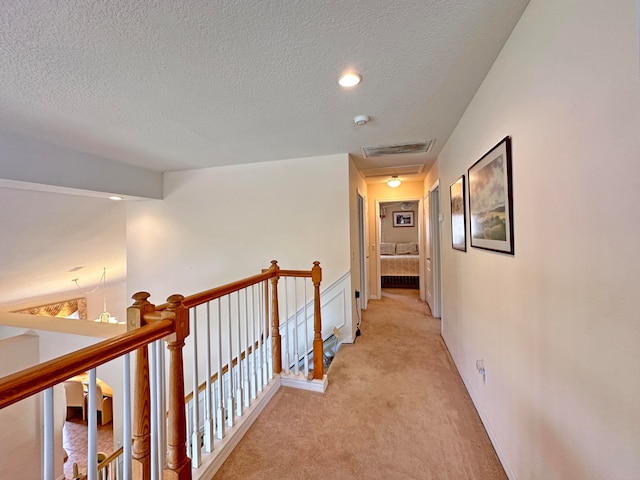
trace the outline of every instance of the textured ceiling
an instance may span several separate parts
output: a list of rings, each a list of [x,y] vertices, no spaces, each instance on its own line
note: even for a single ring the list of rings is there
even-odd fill
[[[166,171],[350,152],[360,169],[387,168],[385,178],[395,165],[425,166],[407,179],[423,178],[460,118],[526,6],[529,0],[324,0],[214,0],[118,0],[3,0],[0,6],[0,131],[59,145],[66,148],[157,171]],[[76,275],[94,284],[106,265],[112,279],[124,277],[124,253],[118,228],[98,233],[104,225],[117,225],[120,212],[106,201],[39,192],[49,197],[30,197],[24,192],[0,187],[0,221],[3,225],[0,279],[1,302],[70,289],[71,266],[88,265]],[[362,159],[360,147],[421,141],[436,139],[430,153]],[[337,85],[337,76],[350,68],[364,77],[360,86],[346,91]],[[368,124],[356,127],[352,117],[364,113],[372,118]],[[88,270],[98,277],[86,278]]]
[[[360,168],[382,165],[385,160],[360,160],[360,146],[436,139],[435,148],[417,161],[434,161],[527,4],[527,0],[415,0],[391,1],[297,0],[136,1],[72,0],[64,1],[4,0],[0,9],[0,73],[0,129],[158,171],[165,171],[348,152],[356,156]],[[354,69],[364,77],[361,85],[351,90],[340,89],[335,80],[344,69]],[[366,113],[372,120],[363,127],[354,126],[353,116]],[[398,164],[415,164],[417,159],[394,159]]]

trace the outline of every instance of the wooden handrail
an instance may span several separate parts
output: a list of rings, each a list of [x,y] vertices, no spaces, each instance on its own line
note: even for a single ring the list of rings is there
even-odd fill
[[[170,318],[152,323],[134,331],[128,332],[63,356],[53,359],[14,373],[0,379],[0,409],[4,408],[62,382],[74,376],[85,372],[156,340],[160,339],[173,332],[173,322]]]
[[[123,447],[119,447],[119,448],[106,458],[98,463],[97,467],[99,471],[105,468],[112,462],[122,455],[124,450]]]
[[[299,270],[280,270],[278,273],[279,276],[294,277],[299,277],[299,278],[303,277],[310,278],[312,277],[312,273],[311,271]]]
[[[186,480],[191,478],[191,462],[186,451],[186,428],[185,409],[184,386],[182,349],[189,334],[189,309],[258,284],[263,286],[264,316],[260,320],[263,324],[261,337],[236,355],[223,369],[222,374],[226,373],[267,341],[267,336],[271,338],[272,361],[275,372],[281,373],[281,346],[277,280],[281,277],[296,277],[311,278],[314,286],[314,378],[323,378],[319,285],[322,277],[318,261],[311,270],[281,270],[274,259],[269,268],[256,275],[186,297],[179,295],[171,295],[164,304],[157,307],[148,302],[148,292],[138,292],[133,296],[135,303],[127,309],[127,332],[79,350],[0,378],[0,410],[61,383],[70,378],[132,352],[137,351],[135,384],[133,390],[132,467],[135,478],[150,479],[150,448],[151,444],[149,411],[150,395],[147,345],[157,340],[165,339],[169,353],[169,363],[166,461],[162,475],[164,479]],[[121,453],[116,452],[100,465],[105,465]],[[217,380],[217,372],[211,380]]]
[[[217,299],[234,292],[262,282],[271,278],[275,275],[272,271],[266,270],[265,272],[214,288],[185,297],[183,304],[186,308],[188,308],[199,305]],[[166,303],[155,307],[156,311],[161,311],[167,308],[168,303]]]

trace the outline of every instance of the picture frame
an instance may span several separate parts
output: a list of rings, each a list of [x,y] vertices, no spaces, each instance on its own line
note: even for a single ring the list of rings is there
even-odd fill
[[[414,211],[393,211],[393,227],[414,227]]]
[[[511,139],[508,135],[483,156],[468,169],[469,223],[470,246],[478,248],[513,255],[514,251],[513,204],[512,171]]]
[[[81,297],[49,304],[26,308],[21,310],[15,311],[13,313],[29,314],[43,316],[63,318],[76,318],[82,320],[87,320],[87,302],[85,297]]]
[[[465,180],[465,176],[463,175],[450,185],[451,222],[452,248],[458,250],[466,252],[466,213]]]

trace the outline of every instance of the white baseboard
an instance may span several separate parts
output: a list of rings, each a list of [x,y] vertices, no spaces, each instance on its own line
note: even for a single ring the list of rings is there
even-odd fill
[[[466,389],[470,396],[477,412],[493,446],[509,480],[517,480],[516,475],[510,467],[495,435],[488,420],[484,414],[483,411],[478,408],[479,403],[475,395],[475,393],[470,387],[465,378],[461,376]]]
[[[322,380],[307,380],[302,374],[296,375],[292,373],[287,374],[282,374],[280,375],[282,386],[285,386],[315,392],[324,393],[328,385],[328,378],[326,374],[324,375]]]
[[[517,480],[516,475],[510,467],[498,440],[492,429],[490,424],[482,409],[479,408],[480,402],[476,396],[476,392],[472,389],[466,378],[462,375],[461,370],[458,366],[456,360],[449,350],[446,340],[441,334],[441,337],[447,349],[447,352],[452,360],[461,379],[468,393],[486,431],[503,468],[509,480]]]

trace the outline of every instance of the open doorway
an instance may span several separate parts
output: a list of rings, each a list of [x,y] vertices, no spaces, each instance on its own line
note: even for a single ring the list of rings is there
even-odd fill
[[[407,199],[405,200],[384,201],[378,202],[379,219],[378,224],[378,256],[377,254],[379,291],[383,288],[404,288],[419,289],[421,299],[423,292],[420,267],[421,247],[420,225],[421,221],[421,199]]]

